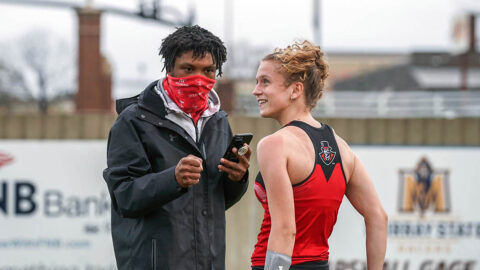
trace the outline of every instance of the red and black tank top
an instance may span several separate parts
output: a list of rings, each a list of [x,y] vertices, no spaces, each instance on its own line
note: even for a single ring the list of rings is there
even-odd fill
[[[334,136],[333,130],[327,125],[323,124],[319,129],[299,121],[293,121],[285,126],[297,126],[307,133],[313,143],[315,154],[315,164],[311,174],[303,181],[293,186],[296,228],[296,235],[292,259],[292,265],[316,261],[328,261],[329,251],[328,239],[336,222],[338,210],[344,196],[346,187],[346,181],[339,149]],[[271,225],[271,220],[268,205],[268,197],[262,176],[259,172],[254,185],[255,194],[265,210],[263,220],[254,251],[251,258],[252,266],[264,266]]]

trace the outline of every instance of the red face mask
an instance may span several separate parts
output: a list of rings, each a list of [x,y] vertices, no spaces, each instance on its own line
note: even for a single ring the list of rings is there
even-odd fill
[[[167,78],[163,82],[163,86],[169,96],[181,110],[190,115],[196,124],[201,115],[208,107],[208,96],[216,81],[201,75],[196,75],[178,78],[167,75]]]

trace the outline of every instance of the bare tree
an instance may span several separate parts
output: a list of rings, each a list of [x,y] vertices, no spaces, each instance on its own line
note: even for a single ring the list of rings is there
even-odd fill
[[[20,70],[13,66],[8,64],[4,59],[0,59],[0,110],[10,111],[16,102],[24,102],[32,99],[32,97],[27,89],[23,75]]]
[[[42,113],[48,112],[49,101],[60,95],[74,92],[75,88],[74,55],[73,51],[63,40],[56,38],[44,31],[40,30],[28,32],[17,41],[18,55],[18,60],[22,66],[22,72],[26,82],[27,88],[32,96],[38,100],[39,108]]]

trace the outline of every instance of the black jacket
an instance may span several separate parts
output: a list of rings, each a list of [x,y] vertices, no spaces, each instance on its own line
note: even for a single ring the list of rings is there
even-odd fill
[[[248,186],[248,172],[240,183],[231,181],[226,174],[219,172],[217,166],[230,141],[232,134],[225,112],[220,110],[207,121],[198,142],[194,141],[181,127],[165,118],[166,113],[163,101],[153,89],[157,82],[152,82],[138,97],[117,101],[118,118],[111,129],[108,141],[108,168],[104,170],[104,178],[107,183],[112,202],[112,236],[118,269],[168,269],[172,270],[191,269],[225,269],[225,211],[242,197]],[[174,169],[179,160],[189,154],[203,158],[203,170],[199,184],[186,189],[180,188],[175,180]]]

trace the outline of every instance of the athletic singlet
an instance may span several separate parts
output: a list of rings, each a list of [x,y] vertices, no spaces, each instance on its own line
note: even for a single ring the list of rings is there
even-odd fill
[[[323,124],[319,129],[299,121],[293,121],[285,126],[295,126],[301,128],[310,138],[313,144],[315,153],[315,163],[312,173],[303,181],[293,186],[296,228],[296,234],[291,266],[307,262],[322,261],[328,261],[329,255],[328,239],[336,222],[338,210],[344,196],[346,187],[346,180],[343,168],[339,149],[334,136],[333,130],[327,125]],[[253,266],[264,266],[271,225],[271,218],[269,212],[266,190],[261,174],[259,172],[254,185],[255,194],[265,210],[264,217],[251,260]]]

